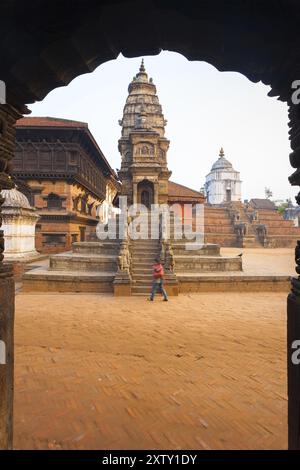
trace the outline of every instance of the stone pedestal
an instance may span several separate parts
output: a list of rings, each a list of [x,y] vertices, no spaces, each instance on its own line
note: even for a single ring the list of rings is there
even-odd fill
[[[1,211],[2,213],[2,228],[4,232],[5,242],[5,257],[10,257],[10,261],[20,261],[33,258],[38,255],[37,251],[35,249],[35,227],[39,216],[34,208],[30,206],[29,202],[25,195],[23,194],[15,188],[1,191],[1,196],[4,200]]]
[[[13,339],[14,317],[14,283],[12,270],[11,266],[0,267],[0,355],[0,450],[7,449],[11,449],[13,444],[13,356]]]
[[[114,290],[114,295],[117,296],[131,296],[131,279],[130,274],[124,271],[124,272],[121,271],[116,274],[113,284]]]
[[[164,280],[164,286],[168,296],[178,296],[179,292],[179,286],[177,278],[175,274],[173,273],[165,273]]]

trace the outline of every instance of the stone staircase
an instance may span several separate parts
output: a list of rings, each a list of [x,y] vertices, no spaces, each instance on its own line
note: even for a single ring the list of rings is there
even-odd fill
[[[124,241],[107,239],[102,241],[79,242],[73,243],[71,252],[51,256],[49,269],[41,268],[34,269],[24,275],[23,280],[23,290],[28,291],[93,292],[110,292],[117,296],[137,295],[150,296],[152,281],[152,271],[155,258],[160,257],[162,247],[159,239],[151,238],[151,216],[148,217],[148,227],[144,228],[148,237],[135,240],[129,237],[128,244],[124,249]],[[240,257],[225,257],[220,255],[220,247],[216,244],[195,244],[191,250],[187,248],[191,242],[186,238],[176,239],[172,228],[173,216],[171,216],[171,227],[167,230],[162,230],[161,233],[168,236],[168,242],[164,241],[165,286],[169,296],[176,296],[180,291],[180,282],[184,283],[185,288],[192,290],[198,289],[199,279],[205,273],[217,273],[242,271],[242,261]],[[122,249],[128,256],[128,247],[130,254],[130,271],[122,268]],[[153,230],[154,235],[159,237],[159,230]]]
[[[274,248],[281,247],[290,247],[294,248],[300,238],[300,228],[294,226],[293,221],[289,220],[284,220],[277,210],[257,210],[258,219],[256,224],[264,224],[267,229],[267,246]]]
[[[152,267],[157,256],[158,258],[160,251],[160,246],[158,240],[147,239],[149,240],[137,240],[131,241],[131,265],[132,287],[132,295],[141,295],[150,294],[152,282]]]
[[[231,220],[227,209],[223,207],[216,207],[206,204],[204,208],[204,225],[205,243],[210,244],[217,244],[221,246],[236,246],[236,236],[233,225]]]
[[[250,216],[247,213],[245,209],[244,205],[240,204],[242,205],[238,206],[240,217],[240,222],[246,224],[247,228],[247,234],[243,236],[242,247],[247,248],[254,248],[261,247],[263,246],[259,238],[255,229],[255,225],[251,222]]]

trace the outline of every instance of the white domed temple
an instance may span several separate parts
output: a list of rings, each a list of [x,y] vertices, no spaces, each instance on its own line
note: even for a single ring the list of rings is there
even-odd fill
[[[223,148],[221,148],[218,160],[213,165],[210,172],[206,177],[206,181],[205,186],[207,201],[210,204],[222,204],[232,202],[241,202],[241,186],[240,173],[234,169],[231,163],[225,158],[225,154]]]

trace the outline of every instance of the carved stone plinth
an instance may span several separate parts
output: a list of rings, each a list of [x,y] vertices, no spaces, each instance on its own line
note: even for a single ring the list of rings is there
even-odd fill
[[[175,274],[173,273],[165,273],[164,280],[164,286],[166,291],[169,296],[178,296],[179,290],[179,286],[177,278]]]
[[[129,273],[124,271],[121,271],[116,274],[113,284],[114,290],[114,295],[117,296],[131,296],[131,277]]]

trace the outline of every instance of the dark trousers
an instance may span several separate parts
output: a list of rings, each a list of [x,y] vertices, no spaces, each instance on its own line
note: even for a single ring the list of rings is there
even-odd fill
[[[168,298],[167,294],[163,286],[163,279],[158,280],[160,281],[154,280],[153,281],[152,288],[151,292],[150,299],[153,300],[155,295],[157,292],[158,291],[163,295],[164,299],[166,299],[167,301]]]

